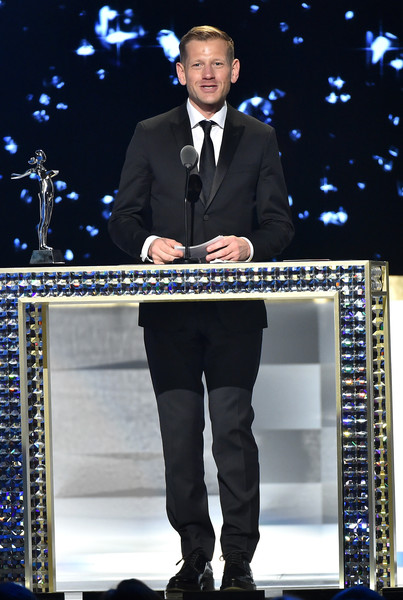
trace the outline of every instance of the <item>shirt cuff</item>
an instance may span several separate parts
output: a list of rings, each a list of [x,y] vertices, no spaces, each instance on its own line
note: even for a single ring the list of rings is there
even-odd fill
[[[143,245],[142,250],[140,256],[142,261],[145,262],[153,262],[151,258],[148,256],[148,252],[151,244],[154,240],[158,238],[160,236],[152,235],[147,237]]]
[[[241,239],[244,239],[248,244],[250,248],[250,254],[248,258],[245,262],[249,262],[252,261],[254,253],[254,249],[253,245],[249,239],[245,237],[241,236]]]

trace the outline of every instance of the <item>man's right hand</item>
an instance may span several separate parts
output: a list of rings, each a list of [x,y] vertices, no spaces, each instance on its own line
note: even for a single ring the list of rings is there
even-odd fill
[[[176,249],[175,250],[175,246],[180,246],[181,244],[175,240],[168,238],[156,238],[151,244],[148,251],[148,255],[154,264],[165,264],[172,263],[175,258],[179,258],[183,256],[183,251]]]

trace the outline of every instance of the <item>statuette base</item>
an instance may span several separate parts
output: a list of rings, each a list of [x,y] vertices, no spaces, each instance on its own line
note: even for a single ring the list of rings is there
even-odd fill
[[[39,250],[34,250],[31,257],[30,262],[31,265],[44,265],[65,264],[62,253],[59,249],[41,249]]]

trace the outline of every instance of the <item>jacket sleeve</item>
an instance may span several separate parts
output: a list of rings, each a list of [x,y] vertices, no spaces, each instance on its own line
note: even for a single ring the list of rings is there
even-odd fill
[[[109,233],[114,243],[121,249],[134,258],[139,262],[142,248],[145,241],[150,234],[149,230],[150,222],[150,199],[152,175],[147,148],[147,139],[143,123],[139,123],[128,147],[120,181],[119,188],[108,224]]]
[[[267,261],[280,254],[288,245],[293,237],[294,233],[286,186],[284,179],[276,136],[274,128],[270,128],[263,149],[259,175],[256,187],[256,202],[257,228],[252,231],[250,239],[254,247],[253,261]]]

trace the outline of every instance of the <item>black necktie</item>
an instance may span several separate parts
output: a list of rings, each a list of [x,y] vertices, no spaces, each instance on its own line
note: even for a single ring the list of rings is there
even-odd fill
[[[205,120],[199,123],[204,131],[204,140],[201,152],[199,171],[203,186],[202,191],[205,200],[207,201],[209,197],[213,181],[216,168],[213,143],[210,136],[211,129],[214,122]]]

